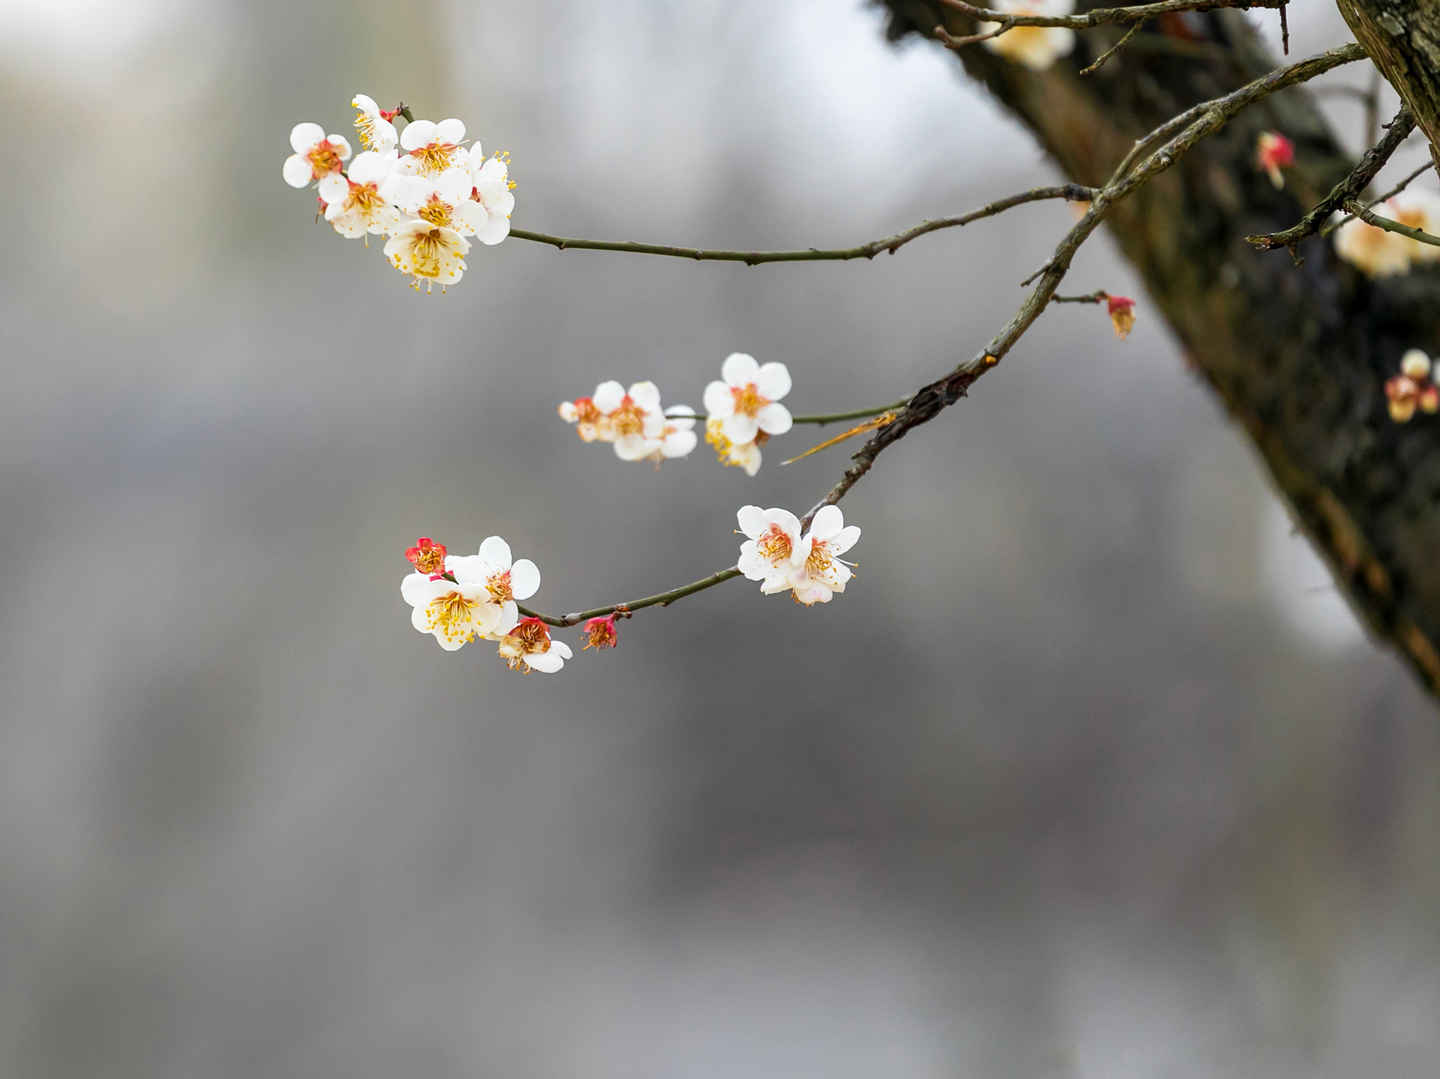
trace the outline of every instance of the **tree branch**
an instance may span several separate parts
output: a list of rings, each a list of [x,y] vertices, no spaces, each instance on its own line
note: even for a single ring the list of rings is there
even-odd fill
[[[1231,8],[1251,9],[1258,8],[1283,10],[1288,0],[1160,0],[1148,4],[1096,9],[1073,15],[1048,15],[1011,13],[980,7],[961,0],[939,0],[942,4],[978,20],[998,24],[988,30],[965,36],[952,36],[942,27],[935,27],[935,36],[949,48],[956,48],[997,37],[1016,27],[1067,28],[1077,30],[1116,24],[1137,24],[1156,16],[1186,12],[1202,12]],[[1093,66],[1098,67],[1104,57]]]
[[[1261,250],[1270,250],[1282,246],[1289,249],[1293,257],[1298,243],[1314,234],[1335,211],[1368,187],[1380,170],[1415,128],[1416,119],[1406,106],[1401,106],[1383,139],[1366,153],[1352,171],[1294,226],[1279,232],[1246,236],[1246,240]]]
[[[1356,200],[1352,199],[1346,202],[1344,208],[1352,215],[1377,228],[1402,235],[1418,242],[1433,246],[1440,246],[1440,236],[1436,236],[1417,228],[1406,226],[1395,221],[1375,214]]]
[[[712,250],[633,242],[600,241],[563,237],[513,228],[509,237],[550,245],[560,250],[600,250],[681,258],[697,261],[718,261],[741,262],[751,266],[764,263],[871,259],[883,252],[894,254],[900,247],[925,234],[954,227],[960,227],[1026,203],[1045,200],[1090,201],[1095,190],[1075,183],[1036,188],[1000,199],[960,216],[931,220],[889,237],[850,248],[769,251]]]

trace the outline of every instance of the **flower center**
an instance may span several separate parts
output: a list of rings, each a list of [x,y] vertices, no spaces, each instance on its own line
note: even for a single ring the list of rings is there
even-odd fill
[[[442,274],[441,253],[449,249],[449,243],[440,228],[437,227],[427,231],[414,233],[411,240],[411,251],[415,276],[437,278]]]
[[[418,217],[434,225],[441,227],[451,227],[453,219],[453,206],[441,200],[437,194],[432,194],[426,204],[418,210]]]
[[[768,399],[760,395],[756,384],[752,382],[743,387],[732,387],[731,391],[734,402],[734,409],[737,414],[754,415],[763,407],[770,403]]]
[[[512,670],[523,670],[528,674],[528,667],[523,657],[530,654],[539,654],[548,652],[551,642],[549,632],[545,624],[538,618],[529,617],[522,619],[499,643],[499,654],[505,659]]]
[[[305,155],[312,167],[312,178],[317,180],[342,168],[342,162],[338,150],[327,138],[316,143]]]
[[[771,524],[766,532],[756,541],[757,549],[771,564],[777,565],[790,558],[793,548],[792,540],[778,524]]]
[[[511,583],[511,574],[509,570],[492,575],[487,579],[486,588],[493,601],[498,605],[514,599]]]
[[[435,598],[428,604],[428,616],[431,629],[440,631],[447,639],[463,643],[474,639],[475,633],[472,616],[479,601],[466,598],[458,590]]]
[[[825,541],[815,540],[810,553],[806,559],[805,568],[808,576],[824,580],[834,571],[835,561],[829,550]]]
[[[459,148],[457,144],[432,142],[411,152],[419,163],[421,172],[428,175],[442,172],[449,167],[455,153]]]
[[[440,546],[429,546],[416,549],[412,562],[418,572],[429,575],[437,574],[443,572],[444,566],[445,548]]]
[[[642,433],[647,412],[635,403],[628,394],[623,397],[621,404],[610,416],[611,423],[616,436],[633,435]]]
[[[371,217],[385,205],[385,200],[378,194],[378,188],[376,184],[358,184],[351,181],[348,195],[344,207],[345,212],[357,211],[367,219]]]

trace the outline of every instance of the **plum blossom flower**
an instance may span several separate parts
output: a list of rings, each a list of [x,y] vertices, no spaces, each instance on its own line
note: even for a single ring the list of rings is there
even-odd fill
[[[343,237],[356,238],[369,234],[384,235],[392,233],[400,227],[402,221],[401,212],[383,196],[381,191],[395,164],[395,154],[364,150],[351,161],[347,176],[335,173],[326,176],[320,183],[320,196],[326,203],[325,218]]]
[[[825,505],[815,513],[810,528],[802,538],[797,554],[801,559],[800,569],[790,575],[795,600],[806,605],[829,602],[834,594],[843,592],[847,583],[853,575],[851,565],[840,559],[860,538],[861,530],[856,526],[844,524],[842,511],[835,505]]]
[[[400,209],[433,225],[450,229],[466,237],[475,236],[478,230],[485,227],[487,218],[484,208],[470,197],[471,183],[468,170],[455,166],[434,176],[396,175],[390,182],[386,192]]]
[[[363,149],[384,152],[394,151],[398,142],[398,134],[392,122],[396,112],[382,110],[373,99],[364,94],[355,94],[351,103],[356,111],[354,126]]]
[[[486,158],[478,142],[471,145],[466,152],[465,165],[469,173],[471,184],[471,198],[484,212],[484,220],[477,228],[476,237],[487,246],[497,245],[508,236],[510,229],[510,217],[515,207],[514,184],[508,177],[508,153]]]
[[[528,559],[512,560],[512,552],[507,542],[499,536],[489,536],[480,546],[478,553],[472,556],[448,556],[445,565],[461,579],[482,582],[485,594],[481,602],[493,612],[494,629],[490,633],[506,634],[519,622],[517,602],[532,597],[540,586],[540,573],[534,562]]]
[[[1265,172],[1276,189],[1281,189],[1284,185],[1283,169],[1293,166],[1295,159],[1294,144],[1288,137],[1272,131],[1262,131],[1257,138],[1256,153],[1256,164],[1259,169]]]
[[[461,147],[465,134],[465,124],[457,118],[448,118],[437,123],[429,120],[419,119],[407,124],[400,135],[400,145],[408,153],[400,159],[401,170],[407,173],[424,176],[437,176],[460,161],[464,152]]]
[[[985,48],[1032,70],[1043,70],[1073,50],[1076,38],[1073,30],[1061,27],[1019,26],[982,41]],[[992,10],[1017,15],[1067,15],[1073,12],[1073,0],[995,0],[987,6]],[[981,34],[997,28],[1002,24],[982,21],[977,28]]]
[[[587,641],[582,650],[593,648],[600,650],[617,647],[618,643],[618,633],[616,627],[616,614],[612,613],[606,616],[593,618],[587,621],[582,628],[586,635]]]
[[[470,242],[454,230],[422,219],[416,219],[403,222],[395,228],[384,248],[384,254],[399,271],[412,276],[412,286],[418,290],[422,279],[427,282],[427,289],[436,282],[444,286],[459,282],[466,267],[464,256],[469,250]]]
[[[1387,400],[1387,409],[1393,421],[1406,424],[1413,417],[1417,409],[1428,414],[1434,414],[1440,410],[1440,389],[1433,380],[1432,362],[1427,354],[1419,349],[1410,349],[1401,357],[1399,374],[1388,379],[1384,387]]]
[[[499,639],[498,652],[511,669],[527,674],[537,671],[544,673],[558,672],[573,655],[571,648],[562,641],[553,640],[545,623],[537,617],[526,617]]]
[[[1124,340],[1133,329],[1136,321],[1134,311],[1135,301],[1128,297],[1112,295],[1107,295],[1106,299],[1108,312],[1117,337]]]
[[[1410,268],[1414,248],[1420,245],[1399,234],[1369,224],[1358,218],[1352,218],[1339,226],[1334,232],[1334,244],[1337,255],[1371,277],[1383,277],[1406,273]],[[1380,216],[1394,218],[1394,211],[1389,201],[1376,209]]]
[[[739,531],[747,537],[741,546],[736,568],[749,580],[761,582],[761,593],[771,594],[792,588],[792,577],[803,565],[805,558],[802,548],[802,530],[800,521],[793,513],[782,508],[763,509],[754,505],[745,505],[736,512]]]
[[[446,574],[411,573],[402,579],[401,597],[412,606],[412,624],[417,631],[434,635],[441,647],[448,651],[456,651],[471,640],[488,636],[497,630],[500,611],[490,602],[485,580],[474,575],[473,567],[453,564],[459,561],[453,556],[446,559]]]
[[[732,443],[724,432],[724,421],[718,418],[708,418],[706,422],[705,441],[714,448],[721,463],[728,467],[739,467],[749,476],[755,476],[761,467],[762,456],[759,446],[770,437],[763,431],[757,432],[755,440],[739,444]]]
[[[791,390],[792,380],[784,363],[771,362],[761,366],[749,354],[733,353],[722,363],[722,380],[710,381],[704,392],[704,403],[709,419],[721,419],[724,436],[734,445],[754,442],[758,433],[778,435],[790,430],[793,420],[787,408],[777,402]]]
[[[427,575],[440,574],[444,572],[447,549],[444,544],[435,543],[430,537],[422,537],[417,540],[416,545],[406,550],[405,555],[419,573]]]
[[[319,181],[332,174],[340,172],[351,155],[351,147],[343,136],[333,134],[327,135],[319,124],[303,121],[292,128],[289,141],[294,152],[283,162],[282,173],[285,182],[294,188],[302,188],[315,181]]]
[[[561,402],[557,407],[557,412],[565,422],[577,425],[577,435],[585,442],[600,441],[613,441],[614,434],[609,424],[608,418],[595,404],[593,397],[584,396],[571,401]]]
[[[665,419],[663,429],[659,438],[647,458],[655,461],[658,465],[662,460],[687,456],[697,446],[698,438],[694,431],[696,420],[694,410],[687,405],[673,405],[664,410]]]
[[[619,382],[611,380],[599,384],[593,396],[593,404],[604,416],[608,430],[612,435],[616,454],[623,460],[632,461],[644,459],[654,452],[657,441],[663,438],[665,423],[658,387],[651,381],[638,382],[625,389]]]

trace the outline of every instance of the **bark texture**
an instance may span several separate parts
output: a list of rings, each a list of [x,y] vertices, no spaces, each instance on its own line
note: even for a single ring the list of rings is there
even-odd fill
[[[1440,0],[1336,0],[1338,8],[1360,43],[1414,114],[1431,143],[1432,155],[1440,163]]]
[[[1440,421],[1427,418],[1399,426],[1389,420],[1382,385],[1408,347],[1440,352],[1440,270],[1428,269],[1373,282],[1335,258],[1328,241],[1313,238],[1300,246],[1305,263],[1297,268],[1283,251],[1256,252],[1243,237],[1290,226],[1348,172],[1352,164],[1302,87],[1272,96],[1192,151],[1173,169],[1112,210],[1111,231],[1196,368],[1253,440],[1279,490],[1329,563],[1340,586],[1375,635],[1398,649],[1433,692],[1440,692]],[[1082,32],[1074,54],[1043,73],[1030,72],[977,45],[957,51],[957,61],[1032,131],[1072,182],[1100,185],[1137,138],[1184,109],[1233,89],[1277,65],[1240,12],[1222,12],[1160,21],[1142,31],[1097,73],[1082,77],[1078,71],[1118,38],[1119,32]],[[889,35],[972,32],[972,21],[931,0],[880,0],[890,11]],[[1283,131],[1296,142],[1298,165],[1286,190],[1277,192],[1254,164],[1256,137],[1265,129]]]

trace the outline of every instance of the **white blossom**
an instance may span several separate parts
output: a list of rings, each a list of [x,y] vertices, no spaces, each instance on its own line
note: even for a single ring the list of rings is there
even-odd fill
[[[860,538],[861,530],[856,526],[845,526],[841,509],[833,505],[825,505],[815,513],[810,528],[802,538],[799,549],[800,567],[791,577],[794,597],[801,604],[828,603],[835,593],[842,593],[853,574],[851,566],[838,557],[849,551]]]
[[[714,448],[721,463],[727,466],[739,467],[749,476],[754,477],[758,472],[762,463],[762,456],[759,446],[761,439],[768,439],[764,432],[759,432],[754,441],[737,444],[732,443],[724,432],[724,421],[718,418],[708,418],[706,422],[705,435],[706,441]]]
[[[843,515],[837,506],[825,506],[816,512],[809,530],[801,534],[801,521],[787,510],[746,505],[736,512],[740,530],[747,538],[742,545],[736,568],[748,579],[761,582],[761,591],[767,595],[791,590],[794,600],[806,605],[829,602],[833,595],[843,591],[853,574],[850,566],[838,557],[854,546],[861,534],[857,526],[844,526]]]
[[[545,623],[538,618],[528,617],[521,620],[507,633],[499,638],[498,653],[512,669],[528,674],[533,672],[550,673],[558,672],[573,655],[571,648],[563,641],[553,640]]]
[[[422,219],[401,222],[384,246],[384,254],[399,271],[412,276],[414,287],[418,288],[422,279],[428,285],[437,282],[443,286],[456,283],[461,279],[466,266],[464,258],[470,247],[469,241],[452,229],[435,225]]]
[[[1382,277],[1405,273],[1410,269],[1414,247],[1421,246],[1399,234],[1369,224],[1357,218],[1353,218],[1336,228],[1334,235],[1334,244],[1337,255],[1371,277]],[[1378,216],[1393,217],[1388,204],[1376,208]]]
[[[510,232],[510,217],[515,207],[514,184],[508,179],[508,154],[486,157],[478,142],[471,145],[466,153],[466,165],[470,174],[472,188],[471,197],[485,210],[485,222],[477,231],[477,238],[488,246],[502,242]]]
[[[733,353],[722,363],[722,380],[710,381],[704,392],[704,405],[710,419],[721,419],[724,436],[735,446],[755,441],[758,433],[778,435],[790,430],[793,420],[787,408],[777,402],[791,390],[791,378],[785,364],[774,362],[759,365],[749,354]]]
[[[412,624],[419,632],[432,634],[446,651],[456,651],[471,640],[490,636],[499,626],[500,610],[491,603],[486,581],[460,559],[450,556],[445,559],[445,570],[456,578],[452,581],[441,575],[428,575],[417,572],[407,575],[401,582],[402,598],[412,606]]]
[[[1051,66],[1057,59],[1070,53],[1074,48],[1076,37],[1072,29],[1060,27],[1018,26],[983,41],[983,47],[1032,70],[1043,70]],[[1056,16],[1072,14],[1074,0],[995,0],[983,6],[1007,14]],[[981,21],[976,29],[981,33],[996,29],[1000,23]]]
[[[383,152],[395,151],[398,141],[398,134],[391,120],[384,115],[375,101],[367,95],[357,93],[350,104],[357,110],[354,124],[362,149]]]
[[[686,456],[693,451],[699,441],[694,429],[696,421],[694,410],[690,406],[676,405],[665,408],[665,420],[663,430],[657,445],[648,457],[658,462],[663,459],[672,459]]]
[[[519,621],[517,602],[532,597],[540,586],[540,573],[534,562],[528,559],[512,560],[511,550],[507,542],[499,536],[490,536],[483,541],[477,554],[472,556],[448,556],[445,565],[461,579],[482,582],[485,592],[482,602],[493,611],[493,634],[502,635],[509,632]]]
[[[319,181],[332,174],[340,172],[351,155],[350,143],[342,136],[333,134],[327,135],[319,124],[303,122],[293,126],[289,141],[294,152],[283,162],[282,173],[285,182],[294,188],[302,188],[315,181]]]
[[[424,176],[437,176],[449,168],[460,163],[464,153],[461,146],[465,133],[465,125],[458,119],[450,118],[437,122],[421,119],[408,123],[400,134],[400,145],[408,153],[400,158],[399,168],[404,172]]]
[[[319,187],[321,198],[326,201],[325,217],[341,235],[354,239],[368,234],[380,235],[394,233],[402,223],[401,212],[381,194],[387,179],[393,170],[396,158],[393,152],[362,151],[351,163],[347,175],[332,174],[323,179]]]
[[[627,461],[641,460],[653,453],[657,442],[664,437],[665,419],[658,388],[653,382],[645,381],[632,384],[627,391],[619,382],[611,380],[598,385],[592,399],[595,407],[604,417],[605,428],[613,439],[616,455]]]
[[[397,173],[389,181],[385,190],[389,198],[402,210],[434,225],[450,229],[466,237],[473,236],[486,225],[486,214],[483,207],[471,198],[471,182],[468,170],[457,165],[436,175],[426,176]]]

